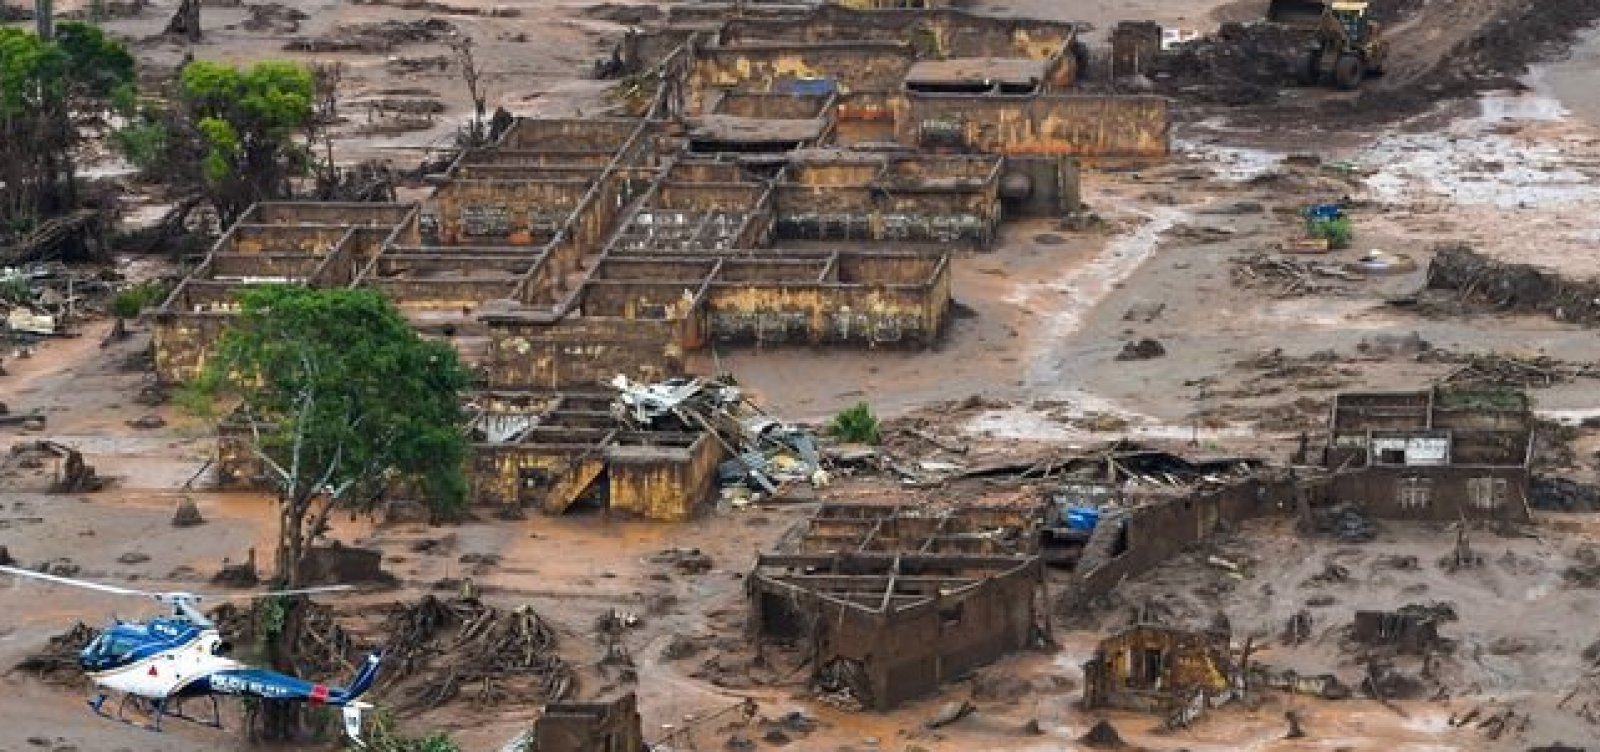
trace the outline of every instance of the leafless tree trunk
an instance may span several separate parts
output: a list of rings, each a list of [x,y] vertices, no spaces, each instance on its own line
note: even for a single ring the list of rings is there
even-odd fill
[[[474,106],[474,115],[468,127],[467,140],[469,146],[483,146],[486,140],[485,126],[487,91],[482,79],[483,71],[477,66],[473,50],[473,39],[469,36],[464,36],[450,45],[461,68],[462,77]]]
[[[53,38],[53,0],[35,0],[34,6],[35,10],[36,33],[41,40],[49,40]]]
[[[182,0],[181,4],[169,21],[164,33],[183,37],[192,43],[200,41],[202,34],[200,15],[201,5],[199,0]]]

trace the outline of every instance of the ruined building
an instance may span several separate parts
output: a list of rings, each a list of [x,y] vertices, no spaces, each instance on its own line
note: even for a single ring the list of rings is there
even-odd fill
[[[1085,709],[1112,708],[1165,713],[1176,711],[1190,703],[1196,695],[1215,699],[1231,695],[1238,681],[1227,632],[1192,631],[1140,623],[1100,642],[1092,658],[1084,664],[1084,705]]]
[[[942,514],[920,513],[894,506],[826,504],[812,517],[794,552],[761,554],[749,580],[752,630],[759,645],[785,644],[799,648],[812,672],[812,683],[832,691],[846,691],[865,708],[884,710],[935,691],[937,687],[1003,655],[1033,645],[1037,635],[1048,633],[1042,562],[1033,552],[1035,509],[969,507]]]
[[[379,288],[423,333],[452,341],[486,381],[471,477],[480,502],[559,510],[603,485],[613,508],[663,519],[686,518],[706,492],[722,448],[691,435],[620,434],[594,417],[594,392],[619,374],[647,383],[684,374],[689,354],[714,346],[779,345],[924,348],[940,339],[950,317],[952,248],[987,249],[1007,216],[1058,215],[1076,206],[1079,161],[1156,159],[1167,151],[1167,108],[1161,98],[1076,93],[1080,54],[1073,24],[982,17],[948,9],[870,9],[753,6],[742,16],[721,5],[674,5],[664,24],[627,36],[618,48],[630,116],[516,121],[493,146],[461,152],[427,199],[415,204],[263,203],[243,215],[153,315],[156,371],[166,383],[193,378],[234,314],[240,289],[262,283]]]
[[[643,738],[641,722],[635,695],[630,692],[610,702],[576,703],[551,703],[546,705],[534,726],[527,749],[531,752],[643,752],[649,749]]]
[[[1422,392],[1354,393],[1338,395],[1333,404],[1324,464],[1332,473],[1327,494],[1331,501],[1354,503],[1374,517],[1443,521],[1492,519],[1529,520],[1528,496],[1534,420],[1526,394],[1512,390],[1439,387]]]

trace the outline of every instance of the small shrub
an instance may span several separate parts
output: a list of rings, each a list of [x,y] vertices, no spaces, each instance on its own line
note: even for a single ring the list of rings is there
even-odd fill
[[[0,302],[19,304],[31,301],[32,293],[26,277],[20,276],[0,278]]]
[[[861,402],[840,412],[834,419],[830,427],[830,434],[850,442],[870,444],[878,444],[881,438],[879,422],[866,402]]]
[[[159,303],[168,293],[166,284],[152,281],[139,284],[120,291],[113,299],[110,306],[111,313],[118,318],[129,319],[137,318],[144,308]]]
[[[404,735],[394,729],[393,718],[386,713],[376,713],[371,722],[364,749],[370,752],[461,752],[461,747],[444,732],[434,732],[424,736],[412,737]]]
[[[1313,219],[1308,221],[1307,226],[1308,233],[1312,238],[1325,239],[1328,243],[1330,249],[1343,249],[1351,246],[1353,239],[1353,225],[1348,217],[1341,216],[1336,218],[1326,219]]]

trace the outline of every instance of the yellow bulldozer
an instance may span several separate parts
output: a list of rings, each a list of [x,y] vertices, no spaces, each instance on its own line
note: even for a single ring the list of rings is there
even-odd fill
[[[1315,30],[1315,41],[1298,65],[1298,75],[1302,84],[1310,86],[1329,81],[1341,89],[1355,90],[1366,77],[1383,74],[1389,51],[1388,41],[1383,38],[1381,25],[1367,17],[1368,2],[1353,0],[1271,0],[1267,20],[1297,28]]]

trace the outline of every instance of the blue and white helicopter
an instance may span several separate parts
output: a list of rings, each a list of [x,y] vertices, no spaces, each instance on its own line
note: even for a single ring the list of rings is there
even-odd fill
[[[222,728],[217,696],[229,695],[305,702],[342,708],[344,732],[359,747],[362,713],[373,706],[358,699],[375,681],[382,655],[377,652],[367,655],[348,687],[335,687],[240,663],[226,655],[230,646],[222,638],[215,624],[194,605],[206,598],[187,592],[152,592],[103,584],[0,565],[0,573],[122,596],[149,598],[172,608],[172,616],[144,621],[114,621],[79,653],[79,664],[98,690],[88,704],[97,714],[128,722],[123,713],[129,701],[148,706],[152,729],[158,731],[164,716]],[[183,715],[181,704],[185,699],[203,697],[210,700],[212,717],[207,719]],[[348,590],[347,585],[247,594],[244,598],[253,598]],[[123,697],[114,717],[103,706],[113,691]]]

